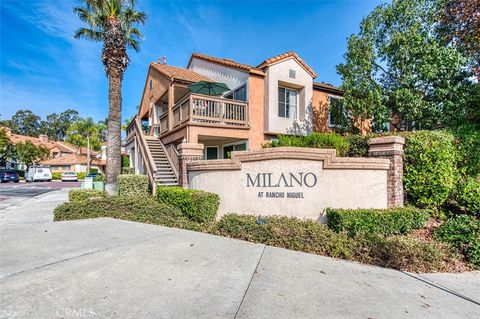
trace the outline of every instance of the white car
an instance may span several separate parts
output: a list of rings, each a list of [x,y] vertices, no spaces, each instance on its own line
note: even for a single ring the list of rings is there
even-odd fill
[[[77,173],[76,173],[72,171],[64,171],[61,176],[61,180],[62,182],[69,181],[78,181],[78,178]]]
[[[52,174],[50,168],[46,167],[38,167],[32,166],[34,167],[30,167],[25,177],[25,178],[27,182],[44,181],[51,181],[52,179]]]

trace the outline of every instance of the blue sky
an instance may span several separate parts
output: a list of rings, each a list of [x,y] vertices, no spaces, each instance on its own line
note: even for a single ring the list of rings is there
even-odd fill
[[[131,63],[124,77],[123,90],[123,117],[131,117],[140,101],[149,62],[166,55],[168,64],[185,67],[192,51],[232,59],[242,63],[257,65],[266,58],[291,50],[296,51],[318,74],[317,80],[339,85],[341,81],[335,69],[346,50],[346,39],[350,34],[358,32],[359,22],[376,6],[386,1],[269,1],[265,2],[249,1],[163,1],[139,0],[139,9],[148,13],[148,22],[141,29],[145,36],[140,53],[129,51]],[[1,64],[0,109],[1,119],[10,118],[18,109],[29,109],[41,116],[71,108],[77,109],[82,117],[91,116],[97,120],[105,118],[108,112],[108,93],[107,80],[100,60],[101,44],[73,39],[73,32],[82,24],[71,11],[78,1],[61,0],[39,1],[27,0],[0,0]]]

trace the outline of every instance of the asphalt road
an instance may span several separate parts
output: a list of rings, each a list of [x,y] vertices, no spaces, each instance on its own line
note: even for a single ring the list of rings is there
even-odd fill
[[[30,197],[35,196],[49,192],[55,190],[66,188],[75,188],[80,186],[80,182],[69,182],[54,181],[50,182],[39,182],[29,183],[25,182],[15,183],[0,183],[0,201],[3,199],[15,197]]]

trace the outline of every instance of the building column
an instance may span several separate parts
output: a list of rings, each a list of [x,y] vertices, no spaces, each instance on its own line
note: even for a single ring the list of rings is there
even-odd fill
[[[403,207],[404,203],[403,176],[403,159],[405,139],[398,136],[387,136],[383,137],[373,138],[369,141],[370,148],[369,151],[369,157],[390,159],[390,167],[387,173],[387,199],[388,207]]]
[[[198,160],[204,160],[204,145],[196,143],[183,143],[178,145],[177,149],[179,154],[179,167],[178,171],[179,175],[179,185],[185,188],[188,188],[188,178],[187,163]]]

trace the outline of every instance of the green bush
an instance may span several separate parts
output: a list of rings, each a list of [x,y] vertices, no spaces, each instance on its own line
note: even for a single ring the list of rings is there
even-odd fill
[[[107,195],[103,192],[98,190],[88,189],[73,189],[69,191],[69,200],[73,202],[74,201],[81,201],[92,198],[99,198],[104,197]]]
[[[119,175],[117,179],[118,189],[118,194],[121,196],[131,196],[148,195],[150,194],[149,187],[149,182],[148,177],[145,175],[123,174],[125,175]]]
[[[336,233],[325,225],[312,221],[286,217],[272,216],[259,219],[254,216],[232,214],[223,216],[216,225],[215,229],[210,231],[214,234],[278,247],[357,261],[395,269],[417,272],[429,272],[446,271],[448,263],[460,262],[440,244],[423,242],[404,236],[393,236],[389,237],[377,236],[360,237],[350,238],[344,233]]]
[[[145,223],[162,225],[200,231],[203,229],[200,225],[189,220],[183,216],[179,209],[173,208],[161,203],[157,202],[154,197],[150,196],[122,197],[123,196],[111,196],[88,201],[75,201],[64,203],[54,209],[54,221],[70,220],[92,218],[107,217]]]
[[[387,236],[392,235],[405,234],[413,230],[423,227],[430,217],[430,212],[412,207],[411,207],[405,208],[377,209],[336,209],[328,208],[326,213],[328,227],[337,232],[345,232],[352,237],[358,234],[367,235],[376,235]]]
[[[58,172],[52,172],[52,179],[55,180],[61,180],[62,173]]]
[[[125,168],[129,168],[130,164],[129,156],[128,155],[124,155],[121,157],[122,163],[122,169]]]
[[[480,267],[480,221],[476,217],[464,215],[460,215],[448,220],[435,230],[435,237],[436,239],[447,243],[458,249],[463,254],[464,254],[468,261],[477,267]]]
[[[402,134],[406,139],[404,159],[404,175],[403,179],[407,200],[416,206],[425,207],[439,207],[446,201],[454,187],[457,176],[456,167],[456,162],[458,158],[458,153],[454,143],[454,138],[452,134],[442,131],[417,131]]]
[[[93,180],[95,182],[104,182],[104,176],[101,174],[97,175],[96,175]]]
[[[78,180],[84,180],[87,174],[86,172],[78,172],[77,174]]]
[[[219,197],[217,194],[191,189],[185,189],[181,187],[157,187],[157,199],[161,202],[174,207],[178,207],[184,215],[194,221],[202,223],[214,220],[219,206]]]
[[[349,144],[348,151],[346,155],[350,157],[366,157],[368,156],[369,146],[369,139],[373,137],[374,136],[364,135],[365,136],[359,135],[347,135],[349,136],[345,136],[345,137]]]
[[[477,179],[471,177],[467,177],[467,178],[458,184],[456,195],[456,199],[459,205],[465,209],[468,213],[476,215],[480,217],[480,181]]]
[[[480,130],[471,126],[462,126],[453,131],[459,154],[459,159],[458,166],[462,174],[464,174],[475,177],[480,175]]]
[[[348,142],[345,138],[338,134],[332,133],[313,133],[306,136],[301,136],[279,135],[277,140],[275,140],[262,146],[266,148],[273,147],[307,147],[314,148],[331,149],[335,149],[338,156],[343,156],[347,154],[348,148]]]
[[[133,167],[122,167],[121,172],[121,174],[134,174],[135,172]]]

